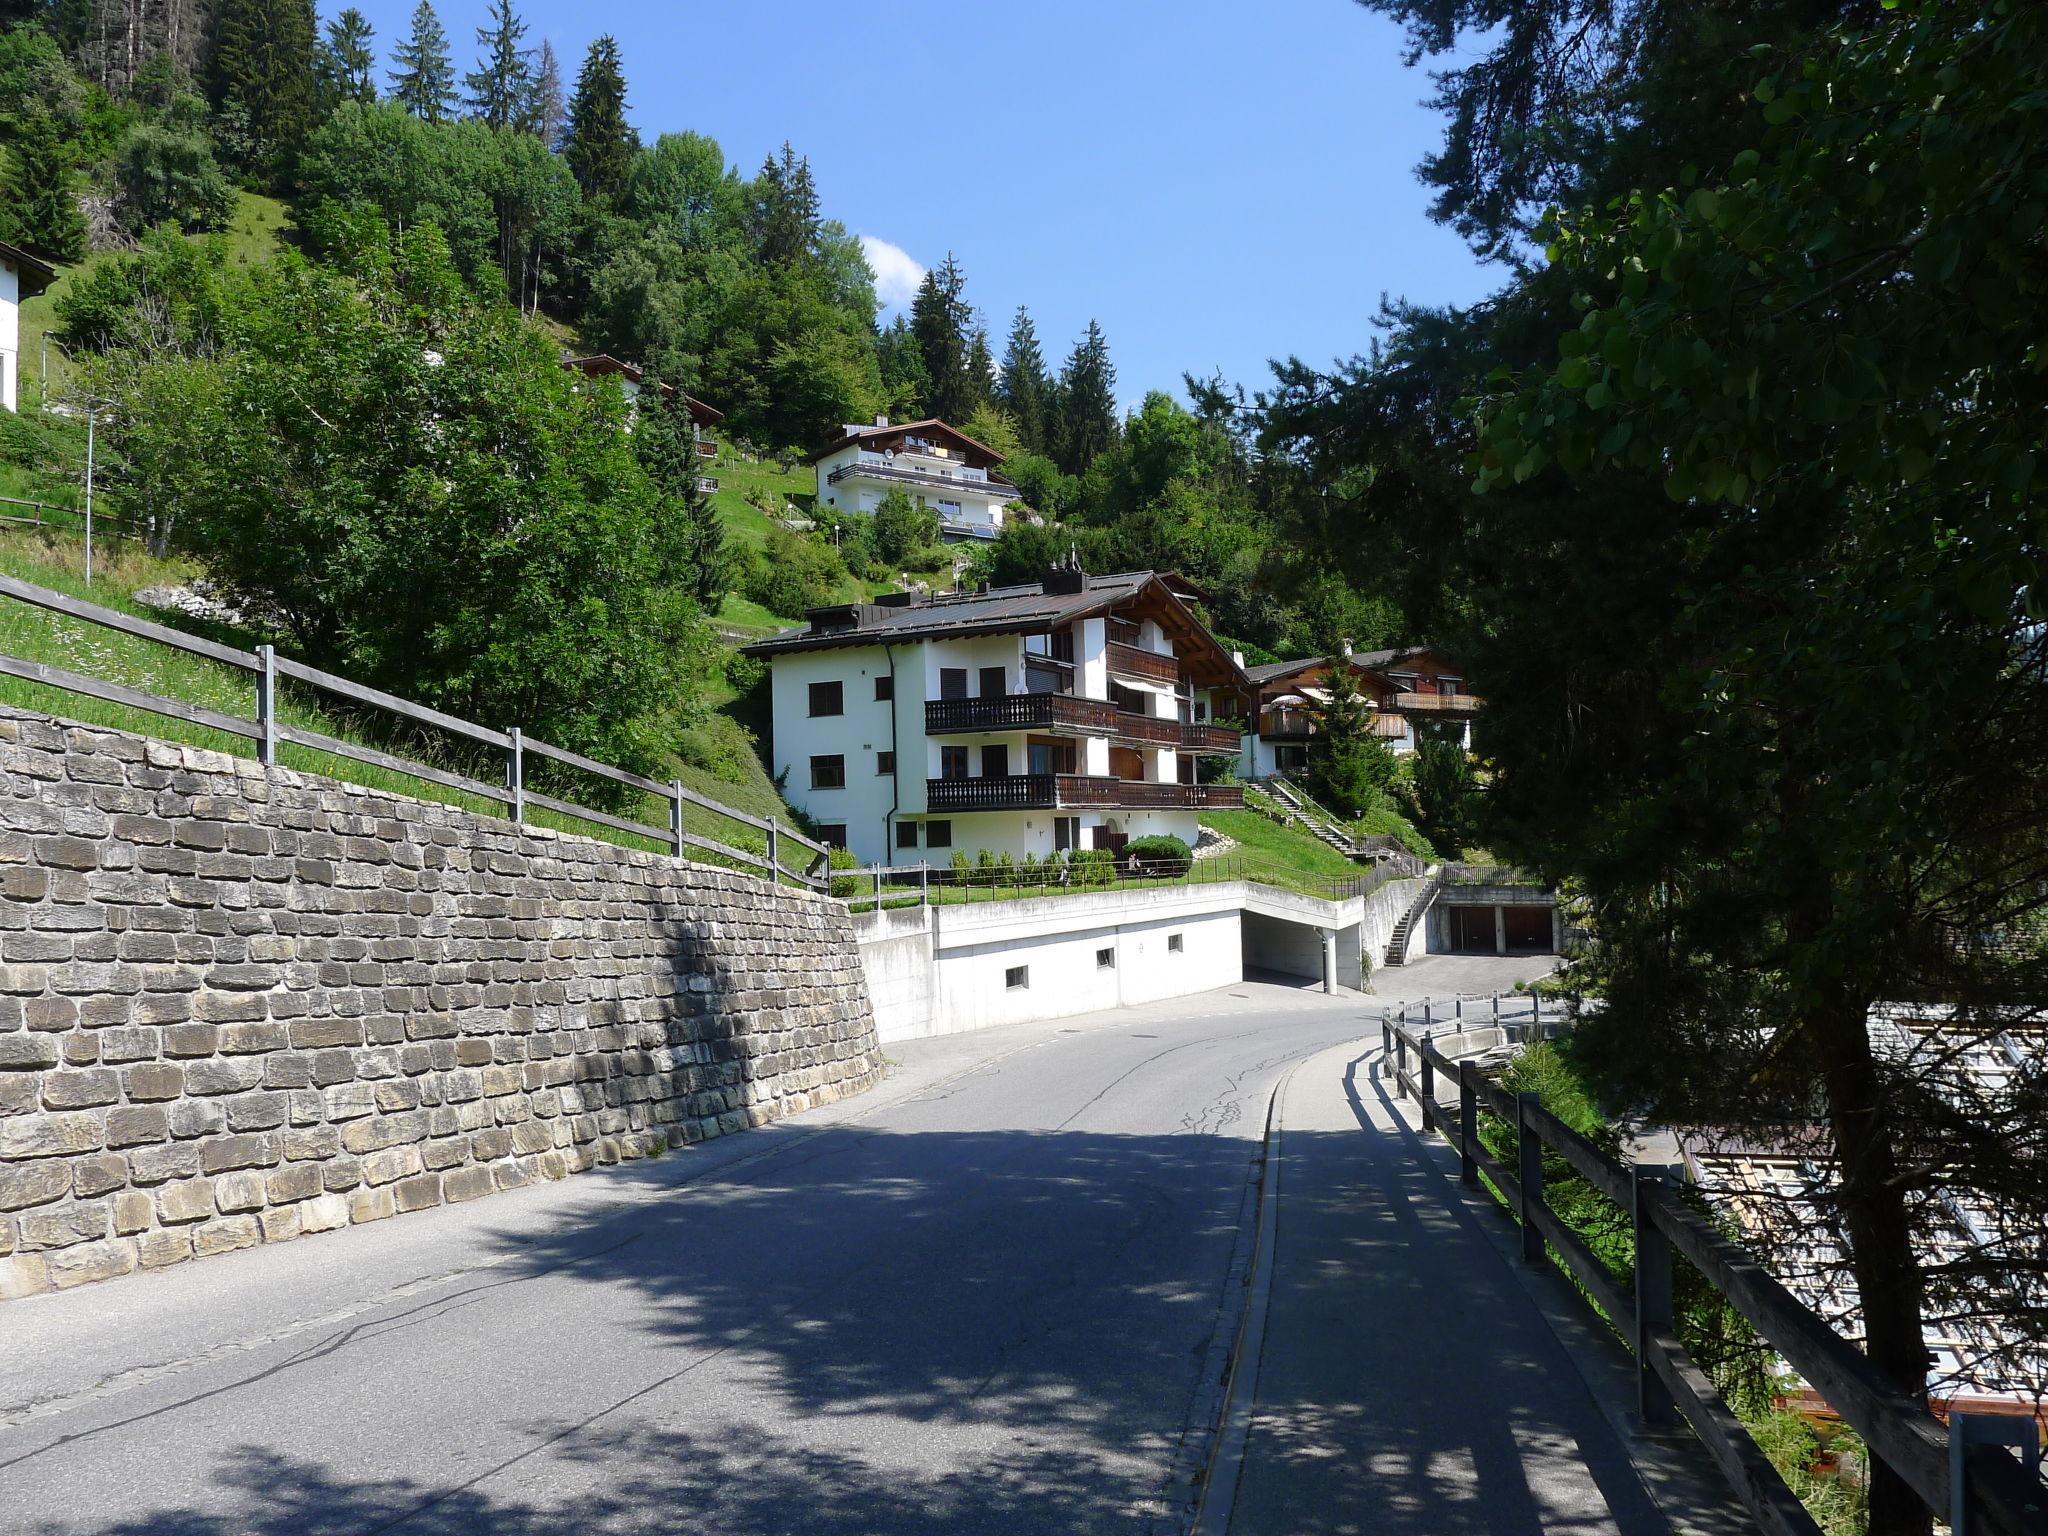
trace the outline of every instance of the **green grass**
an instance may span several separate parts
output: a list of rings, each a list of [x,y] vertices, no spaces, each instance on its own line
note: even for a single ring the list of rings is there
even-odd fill
[[[52,396],[61,393],[71,380],[71,365],[56,341],[55,306],[75,279],[118,255],[114,252],[94,252],[75,265],[63,267],[49,290],[21,305],[20,375],[25,405],[40,401],[41,342],[46,332],[52,333],[47,355]],[[246,265],[266,260],[290,239],[290,221],[284,204],[277,199],[246,191],[239,194],[236,208],[224,232],[187,237],[197,241],[216,239],[225,241],[232,261]]]
[[[1206,812],[1199,818],[1202,824],[1237,841],[1246,851],[1264,862],[1316,879],[1355,877],[1365,869],[1316,837],[1296,827],[1275,822],[1255,810]]]
[[[254,679],[237,668],[12,600],[0,599],[0,652],[245,718],[254,714]],[[138,602],[132,594],[144,586],[189,582],[198,572],[188,560],[153,558],[132,542],[96,546],[94,583],[84,585],[81,543],[69,535],[0,530],[0,572],[126,613],[198,631],[223,642],[248,647],[257,637],[187,622]],[[730,701],[730,691],[712,690],[709,713],[678,730],[678,756],[670,772],[689,788],[748,814],[794,820],[766,775],[743,727],[716,710]],[[21,679],[0,676],[0,703],[250,759],[255,748],[247,738]],[[285,723],[492,782],[500,770],[494,758],[452,738],[412,737],[396,742],[381,729],[385,721],[359,721],[294,686],[280,690],[280,717]],[[373,789],[451,803],[482,814],[504,816],[503,806],[408,775],[289,744],[279,749],[282,764]],[[648,796],[618,813],[650,824],[645,838],[535,808],[528,813],[533,824],[656,851],[666,851],[667,802]],[[742,848],[759,851],[766,839],[751,829],[697,810],[686,814],[686,829]],[[558,791],[565,798],[580,798],[572,788]]]

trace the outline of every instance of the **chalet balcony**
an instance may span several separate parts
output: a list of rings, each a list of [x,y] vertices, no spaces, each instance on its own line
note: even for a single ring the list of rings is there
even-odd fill
[[[1243,793],[1241,786],[1165,783],[1073,774],[1030,774],[927,779],[927,808],[931,813],[1088,808],[1115,809],[1242,809]]]
[[[1305,710],[1282,707],[1265,709],[1258,717],[1258,733],[1264,740],[1304,740],[1317,733],[1313,716]]]
[[[991,479],[972,478],[965,474],[951,474],[910,468],[881,462],[864,460],[843,465],[827,474],[827,485],[835,485],[846,479],[866,479],[959,493],[965,492],[1007,502],[1022,495],[1016,487]]]
[[[1179,662],[1174,656],[1157,653],[1124,642],[1111,640],[1106,647],[1106,659],[1109,671],[1115,674],[1174,685],[1179,679]]]
[[[1439,716],[1469,716],[1478,714],[1483,708],[1483,702],[1473,695],[1461,693],[1448,695],[1435,693],[1401,692],[1393,696],[1392,709],[1397,713]]]
[[[1220,727],[1149,716],[1119,709],[1110,702],[1071,694],[1029,693],[980,698],[930,700],[925,705],[927,735],[974,734],[1024,730],[1060,735],[1101,736],[1139,745],[1199,754],[1239,752],[1239,733]]]

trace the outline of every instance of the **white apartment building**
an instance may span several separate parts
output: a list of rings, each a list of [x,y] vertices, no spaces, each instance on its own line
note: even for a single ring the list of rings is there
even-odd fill
[[[19,388],[21,339],[20,310],[21,304],[47,290],[57,275],[50,266],[11,244],[0,242],[0,406],[11,411],[19,410]]]
[[[1194,843],[1201,810],[1242,808],[1239,786],[1198,783],[1197,759],[1237,755],[1239,734],[1210,723],[1220,714],[1235,714],[1249,692],[1242,671],[1191,611],[1178,578],[1147,572],[1095,577],[1069,567],[1028,586],[929,596],[908,593],[810,612],[807,626],[743,648],[772,665],[773,763],[787,798],[864,864],[948,864],[956,852],[1047,856],[1065,849],[1119,848],[1132,837],[1166,833]]]
[[[817,471],[817,504],[851,513],[872,514],[891,490],[900,491],[937,513],[942,536],[950,540],[995,538],[1003,525],[1007,508],[1021,493],[995,472],[1003,457],[936,418],[893,426],[884,415],[871,426],[851,425],[811,455]]]

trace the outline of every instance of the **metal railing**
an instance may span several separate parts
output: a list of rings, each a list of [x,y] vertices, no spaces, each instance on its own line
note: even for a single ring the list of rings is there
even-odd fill
[[[827,848],[770,818],[758,818],[691,791],[677,779],[664,783],[532,738],[516,727],[497,731],[282,656],[267,644],[248,652],[1,575],[0,596],[199,656],[253,675],[254,717],[241,717],[41,663],[0,654],[0,674],[242,737],[254,743],[258,762],[275,767],[281,744],[298,746],[405,776],[502,806],[515,824],[526,825],[528,807],[667,844],[677,858],[694,849],[754,870],[772,880],[787,876],[812,889],[822,889]],[[503,753],[504,781],[497,784],[286,722],[278,716],[278,684],[281,677]],[[527,787],[528,758],[543,759],[658,798],[667,805],[666,827],[632,819]],[[765,856],[687,828],[686,806],[765,834]]]
[[[999,500],[1011,500],[1022,494],[1017,487],[992,479],[975,479],[965,474],[947,474],[942,472],[912,469],[894,464],[871,461],[858,461],[841,466],[827,474],[827,485],[834,485],[847,478],[868,478],[958,492],[964,490]]]
[[[1552,1253],[1623,1337],[1635,1357],[1639,1415],[1651,1427],[1687,1421],[1760,1528],[1774,1536],[1817,1536],[1820,1529],[1681,1343],[1674,1324],[1673,1259],[1682,1255],[1702,1276],[1936,1514],[1995,1536],[2037,1536],[2048,1528],[2048,1494],[2037,1474],[1990,1445],[1954,1441],[1928,1408],[1882,1377],[1867,1357],[1769,1274],[1757,1258],[1682,1202],[1673,1169],[1617,1162],[1544,1107],[1533,1093],[1511,1094],[1483,1074],[1474,1060],[1446,1058],[1424,1030],[1383,1013],[1382,1042],[1396,1097],[1414,1097],[1426,1131],[1439,1132],[1459,1153],[1462,1182],[1476,1187],[1483,1173],[1519,1225],[1524,1261],[1540,1265]],[[1542,1152],[1548,1148],[1630,1218],[1635,1244],[1635,1274],[1632,1294],[1544,1200]],[[1517,1166],[1512,1172],[1486,1151],[1477,1129],[1481,1105],[1516,1130]],[[1448,1117],[1436,1094],[1438,1073],[1457,1087],[1457,1107]]]
[[[1340,902],[1368,896],[1401,873],[1382,867],[1352,877],[1314,877],[1244,853],[1232,852],[1199,859],[1069,862],[1056,856],[1042,864],[1000,866],[915,864],[840,868],[830,871],[833,893],[855,910],[958,904],[1003,899],[1026,899],[1169,887],[1195,887],[1241,881],[1330,902]]]

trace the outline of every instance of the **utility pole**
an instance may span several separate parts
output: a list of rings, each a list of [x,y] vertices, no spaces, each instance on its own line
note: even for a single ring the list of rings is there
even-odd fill
[[[85,537],[84,550],[84,583],[90,589],[92,577],[92,506],[95,458],[95,438],[97,406],[91,406],[88,410],[88,448],[86,465],[84,502]]]

